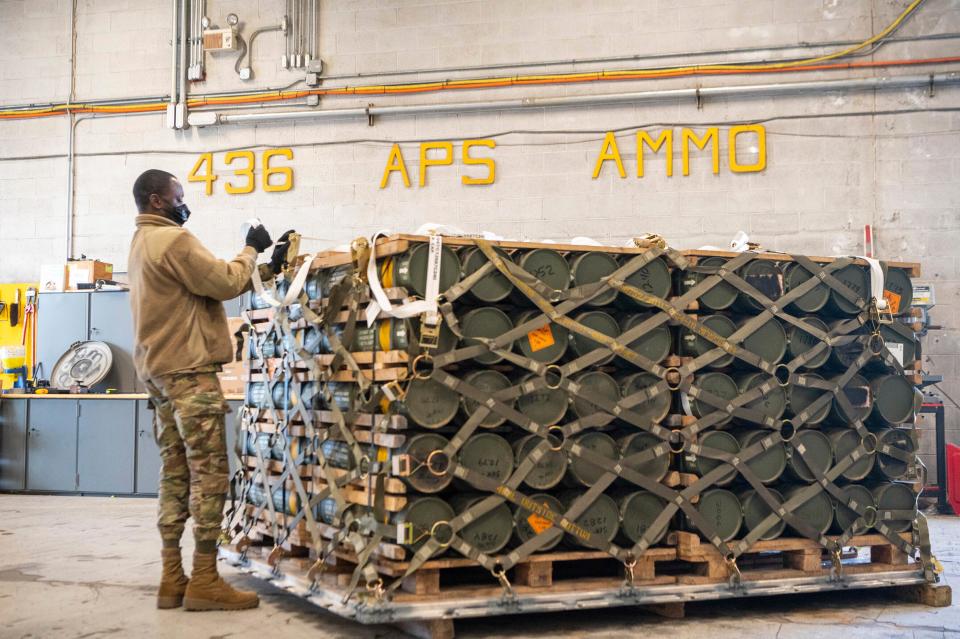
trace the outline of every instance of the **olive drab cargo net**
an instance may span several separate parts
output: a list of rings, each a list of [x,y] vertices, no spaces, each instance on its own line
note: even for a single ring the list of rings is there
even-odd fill
[[[773,256],[750,251],[707,265],[672,248],[655,235],[636,240],[636,250],[618,252],[616,265],[605,277],[564,290],[554,288],[520,266],[510,245],[463,237],[443,249],[479,250],[486,260],[472,273],[456,273],[455,283],[416,310],[405,338],[402,374],[388,375],[374,363],[397,345],[375,336],[362,362],[355,346],[372,300],[379,301],[369,319],[380,322],[403,317],[406,301],[382,304],[390,257],[376,255],[383,242],[356,240],[351,246],[352,264],[310,271],[310,258],[261,290],[273,309],[267,324],[249,332],[253,386],[260,394],[245,401],[238,440],[246,461],[235,480],[224,536],[244,551],[258,522],[274,542],[271,564],[284,558],[283,544],[303,525],[309,531],[315,578],[336,552],[356,562],[349,589],[370,601],[388,599],[404,580],[432,558],[443,555],[470,557],[502,585],[505,598],[514,596],[506,572],[533,554],[563,543],[600,550],[624,564],[625,587],[633,587],[633,565],[670,530],[691,530],[716,547],[728,565],[731,588],[739,585],[738,558],[782,525],[824,547],[833,559],[829,579],[842,580],[841,547],[870,528],[918,562],[928,581],[937,580],[925,519],[913,503],[892,508],[847,490],[844,476],[857,462],[882,455],[903,467],[897,479],[923,482],[912,416],[896,426],[910,441],[898,447],[896,438],[879,438],[864,406],[864,369],[903,376],[903,363],[892,354],[880,331],[888,322],[883,302],[836,276],[844,268],[864,261],[845,257],[822,263],[800,255]],[[453,391],[467,409],[445,424],[423,428],[408,419],[407,438],[421,431],[443,435],[428,453],[383,445],[397,416],[408,414],[411,385],[429,380]],[[418,472],[448,487],[431,495],[470,490],[478,495],[467,506],[429,520],[406,518],[389,504],[388,485]],[[601,531],[583,516],[604,495],[641,490],[660,499],[662,506],[631,539]],[[512,329],[493,335],[464,334],[464,315],[477,304],[465,296],[486,277],[499,273],[512,288],[511,300],[502,305],[516,322]],[[697,507],[706,492],[729,483],[731,474],[766,505],[767,516],[732,533],[718,530],[718,520]],[[495,476],[462,460],[460,451],[479,431],[534,438],[507,475]],[[564,501],[537,499],[525,479],[547,455],[563,454],[565,465],[590,464],[595,475]],[[463,531],[504,504],[537,521],[532,533],[497,552],[485,552]],[[513,348],[514,343],[541,334],[545,327],[561,327],[594,343],[594,350],[547,363]],[[835,454],[826,468],[800,440],[804,431],[816,428],[828,409],[845,418],[842,427],[856,433],[857,444]],[[743,344],[770,321],[806,334],[811,346],[793,359],[770,361]],[[574,318],[591,302],[612,292],[644,317],[613,337]],[[691,356],[652,360],[630,345],[663,327],[704,340],[707,346]],[[592,391],[579,375],[609,363],[612,352],[621,371],[646,372],[653,383],[613,397]],[[718,287],[732,287],[742,310],[734,332],[724,335],[710,327],[693,303]],[[792,462],[810,471],[784,496],[750,464],[772,447],[783,447]],[[516,399],[547,390],[560,390],[580,407],[558,423],[539,423],[517,408]],[[849,309],[823,330],[791,305],[819,286]],[[776,289],[741,275],[759,260],[797,265],[810,275],[797,285]],[[652,435],[651,445],[611,456],[584,444],[581,434],[613,430]],[[723,395],[698,383],[725,358],[734,360],[724,370],[761,373],[760,381]],[[831,534],[802,515],[804,505],[825,496],[849,514],[846,527]],[[636,277],[657,260],[670,266],[673,294],[665,297],[643,289]],[[786,389],[811,391],[817,398],[791,409],[788,417],[763,411],[763,400]],[[762,432],[735,451],[709,445],[707,434],[725,429],[730,422]],[[509,385],[489,391],[468,380],[483,355],[512,376]],[[689,481],[671,486],[641,469],[661,459],[687,471],[690,459],[703,461]],[[398,546],[407,563],[402,576],[385,581],[377,569],[378,557]],[[805,366],[834,349],[848,354],[829,376],[814,374]],[[688,416],[651,417],[645,406],[666,398]],[[427,272],[438,282],[440,240],[433,240]],[[452,334],[456,344],[438,347],[437,326]],[[407,485],[408,506],[418,493]]]

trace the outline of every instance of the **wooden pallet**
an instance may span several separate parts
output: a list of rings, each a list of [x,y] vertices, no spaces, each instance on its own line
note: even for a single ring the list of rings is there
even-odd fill
[[[737,559],[743,580],[755,580],[788,578],[798,575],[821,575],[830,573],[829,557],[825,557],[825,549],[816,542],[805,538],[781,538],[772,540],[755,542],[749,551]],[[677,559],[691,564],[691,574],[678,576],[678,583],[696,584],[725,582],[730,576],[730,569],[719,551],[712,545],[701,540],[700,536],[694,533],[676,531],[669,534],[670,541],[676,541]],[[921,565],[910,561],[906,555],[881,534],[854,536],[846,546],[871,549],[869,563],[851,563],[846,559],[843,565],[843,572],[851,574],[897,571],[922,571]],[[902,538],[910,540],[909,533],[903,533]]]
[[[741,253],[717,250],[694,249],[680,251],[695,265],[697,257],[722,257],[731,259],[741,255]],[[911,278],[917,278],[921,276],[921,265],[916,262],[885,261],[888,266],[907,270]],[[781,253],[773,253],[759,252],[755,259],[782,262],[790,262],[794,261],[791,256]],[[828,264],[842,258],[835,257],[813,256],[807,256],[811,261],[821,264]],[[869,266],[865,259],[855,258],[852,263],[864,266]]]

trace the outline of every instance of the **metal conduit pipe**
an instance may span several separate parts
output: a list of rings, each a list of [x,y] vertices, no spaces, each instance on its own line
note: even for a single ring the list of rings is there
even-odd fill
[[[175,128],[176,124],[176,107],[178,100],[178,49],[179,33],[178,10],[179,0],[172,0],[171,5],[172,20],[171,29],[171,84],[169,102],[167,113],[167,124],[169,128]]]
[[[960,82],[960,72],[940,73],[804,82],[722,86],[575,96],[517,98],[507,100],[410,105],[360,107],[340,109],[294,111],[271,113],[217,114],[215,118],[207,112],[195,122],[197,126],[287,120],[298,120],[395,115],[411,115],[429,113],[453,113],[538,108],[573,108],[644,102],[659,102],[682,99],[701,100],[709,98],[771,96],[817,92],[888,90],[935,86]]]
[[[188,71],[187,56],[187,49],[189,37],[188,12],[188,0],[179,0],[180,20],[179,59],[179,91],[176,122],[176,128],[185,128],[187,125],[187,75]]]

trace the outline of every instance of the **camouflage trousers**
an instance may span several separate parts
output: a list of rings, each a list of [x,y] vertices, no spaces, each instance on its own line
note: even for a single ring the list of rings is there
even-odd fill
[[[158,527],[165,547],[178,546],[189,514],[194,521],[193,533],[198,546],[209,550],[219,537],[226,495],[229,485],[229,473],[226,444],[225,415],[229,408],[224,399],[216,372],[220,367],[207,367],[193,371],[176,373],[147,380],[145,384],[155,410],[154,428],[161,459],[159,490]]]

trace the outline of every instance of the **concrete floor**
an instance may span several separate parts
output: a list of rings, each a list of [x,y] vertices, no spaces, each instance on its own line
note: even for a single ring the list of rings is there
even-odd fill
[[[223,570],[234,584],[259,591],[262,601],[260,609],[231,613],[186,613],[181,610],[159,611],[154,607],[154,588],[159,575],[159,540],[154,527],[155,500],[145,499],[0,495],[0,638],[37,638],[162,637],[219,639],[269,633],[271,639],[305,636],[358,639],[398,637],[400,632],[387,626],[359,626],[324,612],[298,598],[225,566]],[[938,609],[898,602],[878,591],[689,604],[684,620],[668,620],[627,608],[608,611],[516,616],[457,621],[458,637],[543,638],[545,630],[558,639],[589,636],[593,639],[634,638],[641,629],[657,636],[702,638],[707,630],[711,639],[755,637],[870,637],[960,637],[960,605]],[[932,517],[931,526],[935,553],[945,566],[947,583],[960,584],[960,518]]]

